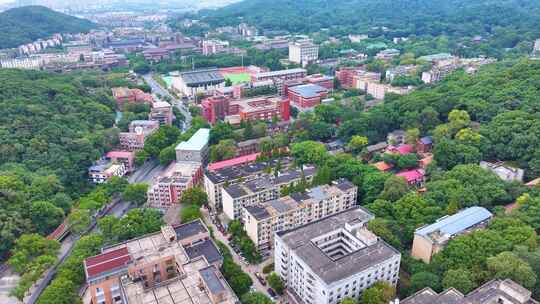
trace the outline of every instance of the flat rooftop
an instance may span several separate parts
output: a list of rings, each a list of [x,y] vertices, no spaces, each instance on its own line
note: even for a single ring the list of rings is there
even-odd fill
[[[177,145],[176,150],[182,150],[199,151],[203,149],[208,143],[210,135],[210,129],[205,128],[201,128],[187,141],[181,142],[181,143]]]
[[[256,77],[259,78],[274,77],[278,77],[291,74],[302,73],[307,73],[307,71],[306,69],[298,68],[293,68],[295,69],[280,70],[276,71],[266,72],[256,74]]]
[[[369,246],[365,245],[360,249],[351,252],[337,259],[330,257],[321,250],[312,240],[317,238],[327,233],[344,229],[346,223],[355,224],[369,221],[374,216],[360,206],[311,223],[302,226],[291,230],[277,233],[278,237],[306,263],[309,268],[321,279],[328,284],[347,278],[357,273],[365,270],[376,264],[384,262],[393,257],[400,255],[398,251],[381,240],[377,240],[375,244]]]
[[[325,88],[321,86],[314,84],[303,84],[305,85],[301,85],[290,87],[289,90],[299,95],[304,98],[311,98],[320,97],[321,93],[325,93],[329,91]]]
[[[201,220],[198,219],[191,222],[185,223],[187,224],[182,224],[174,227],[174,230],[176,234],[178,240],[181,240],[189,238],[197,235],[200,234],[208,233],[208,231],[204,224],[203,224]]]
[[[201,242],[199,242],[190,246],[187,246],[184,248],[189,258],[193,260],[199,257],[203,257],[211,264],[221,261],[223,259],[218,249],[212,240],[208,239]]]

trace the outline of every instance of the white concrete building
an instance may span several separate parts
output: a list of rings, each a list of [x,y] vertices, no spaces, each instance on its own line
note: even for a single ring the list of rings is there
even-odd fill
[[[302,175],[300,170],[282,172],[276,178],[269,174],[256,179],[242,183],[230,185],[222,188],[222,199],[223,211],[228,218],[232,220],[238,219],[241,220],[243,207],[257,204],[279,198],[283,188],[298,184],[302,181]],[[305,180],[309,183],[316,172],[314,167],[304,169]]]
[[[177,162],[185,161],[190,162],[197,162],[206,163],[208,157],[209,149],[209,145],[210,129],[205,128],[201,128],[187,141],[182,142],[175,147],[176,153],[176,158]]]
[[[298,41],[289,43],[289,61],[305,66],[309,63],[318,59],[319,50],[319,46],[314,44],[311,40],[302,40]]]
[[[346,210],[356,205],[358,187],[343,178],[330,185],[324,185],[315,187],[310,189],[305,193],[294,193],[288,196],[257,205],[244,206],[243,218],[244,228],[257,247],[262,248],[267,248],[272,246],[274,233],[286,230],[293,229],[297,227]]]
[[[369,212],[362,208],[358,207],[288,231],[276,233],[274,254],[275,270],[285,283],[287,296],[290,303],[304,304],[337,304],[346,297],[359,298],[362,291],[379,281],[385,281],[394,286],[397,284],[401,257],[400,252],[384,242],[366,228],[367,224],[373,217]]]
[[[524,170],[519,168],[515,168],[507,165],[503,162],[498,162],[494,163],[483,161],[480,162],[480,167],[488,170],[493,172],[503,180],[507,182],[517,181],[519,182],[523,182],[524,174]]]
[[[220,74],[218,69],[206,69],[202,70],[197,70],[182,72],[177,76],[173,77],[172,85],[173,89],[187,97],[194,97],[199,93],[206,94],[225,87],[225,80],[221,74]]]

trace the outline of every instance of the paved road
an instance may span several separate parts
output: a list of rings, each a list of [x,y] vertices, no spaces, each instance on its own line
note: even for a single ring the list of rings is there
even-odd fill
[[[34,304],[43,291],[54,277],[56,273],[58,266],[63,263],[66,258],[70,255],[73,249],[74,243],[81,237],[70,235],[62,242],[62,246],[60,251],[60,255],[58,258],[58,262],[55,266],[48,270],[43,278],[37,282],[37,286],[33,290],[31,295],[25,299],[24,303],[30,304]],[[120,200],[117,200],[112,203],[112,207],[103,215],[113,215],[117,217],[121,217],[129,210],[130,204],[129,202],[125,202]],[[93,219],[87,233],[95,232],[98,228],[97,227],[97,223],[95,219]]]
[[[213,223],[208,214],[206,209],[202,211],[203,215],[205,219],[206,224],[212,228],[214,232],[214,237],[221,242],[225,244],[230,251],[232,255],[233,259],[235,263],[241,266],[242,270],[248,274],[251,278],[253,282],[253,286],[257,289],[256,290],[264,294],[269,297],[270,296],[267,290],[270,286],[263,286],[259,281],[255,275],[256,271],[262,273],[261,269],[266,263],[259,265],[247,265],[242,261],[240,256],[235,252],[229,244],[229,242],[226,238],[218,229]]]
[[[152,179],[163,171],[166,167],[159,164],[158,160],[153,159],[148,161],[140,167],[130,176],[128,178],[129,183],[151,183]]]
[[[185,118],[184,123],[184,132],[191,127],[191,122],[192,118],[190,113],[188,109],[182,102],[182,101],[176,98],[170,93],[168,89],[163,87],[152,77],[153,73],[142,75],[142,77],[145,81],[151,88],[153,93],[157,94],[171,98],[173,105],[183,114]]]

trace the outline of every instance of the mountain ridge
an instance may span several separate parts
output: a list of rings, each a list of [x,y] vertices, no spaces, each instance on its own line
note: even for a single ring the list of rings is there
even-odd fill
[[[46,38],[56,33],[69,33],[86,32],[98,26],[91,21],[64,14],[50,9],[43,6],[25,6],[7,10],[0,13],[0,49],[17,47],[22,44],[28,43],[41,38]]]

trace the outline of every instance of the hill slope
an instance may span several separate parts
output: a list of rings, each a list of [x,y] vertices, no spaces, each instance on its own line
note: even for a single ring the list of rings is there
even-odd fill
[[[96,27],[96,24],[84,19],[78,18],[54,11],[42,6],[26,6],[8,10],[4,12],[0,13],[0,48],[7,48],[16,47],[22,44],[30,42],[40,38],[45,38],[55,33],[68,33],[85,32]]]
[[[372,37],[383,37],[388,38],[409,36],[414,35],[418,37],[447,37],[439,43],[446,43],[450,49],[456,45],[470,42],[472,37],[482,36],[487,45],[479,47],[502,50],[515,47],[521,42],[525,41],[529,43],[540,36],[540,1],[508,0],[478,0],[474,1],[464,0],[273,0],[271,5],[267,5],[267,0],[245,0],[220,9],[201,11],[199,17],[213,26],[235,25],[243,21],[257,26],[265,30],[284,30],[295,33],[310,33],[319,31],[324,28],[330,29],[328,34],[338,36],[351,33],[367,33]]]

